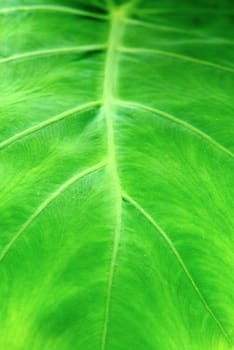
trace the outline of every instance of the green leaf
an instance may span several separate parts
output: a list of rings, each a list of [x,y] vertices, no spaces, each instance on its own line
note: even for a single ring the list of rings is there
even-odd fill
[[[0,62],[1,76],[0,115],[0,306],[0,348],[10,350],[225,350],[233,348],[233,279],[231,275],[233,263],[234,132],[233,117],[234,48],[233,27],[234,6],[232,0],[150,0],[126,2],[115,0],[0,0]]]

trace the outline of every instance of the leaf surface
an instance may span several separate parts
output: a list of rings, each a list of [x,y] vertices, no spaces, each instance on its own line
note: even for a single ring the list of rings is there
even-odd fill
[[[233,1],[185,0],[146,1],[56,0],[2,0],[0,6],[0,63],[1,75],[0,116],[0,281],[0,348],[12,350],[90,350],[231,350],[233,342],[233,234],[234,220],[233,205],[234,135],[233,114],[234,70]]]

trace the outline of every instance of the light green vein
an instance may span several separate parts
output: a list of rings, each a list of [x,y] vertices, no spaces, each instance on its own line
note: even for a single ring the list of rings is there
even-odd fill
[[[198,32],[192,32],[187,30],[169,26],[155,23],[148,22],[141,20],[137,20],[129,18],[128,18],[123,21],[126,23],[126,24],[134,26],[138,26],[151,29],[157,29],[166,31],[170,31],[181,33],[188,35],[194,34],[195,35],[202,36],[202,34]]]
[[[107,287],[107,292],[105,309],[103,329],[101,343],[101,350],[105,350],[106,348],[108,329],[110,317],[110,312],[113,284],[114,277],[121,232],[122,210],[121,186],[118,172],[116,155],[113,116],[115,113],[115,106],[114,102],[115,96],[115,84],[117,80],[118,66],[118,59],[117,50],[124,32],[123,20],[127,15],[133,3],[134,2],[129,3],[117,8],[112,8],[112,2],[109,2],[110,8],[110,29],[108,41],[108,47],[107,51],[104,71],[103,94],[103,111],[106,118],[108,148],[109,166],[110,175],[113,181],[113,187],[115,199],[115,228],[112,253]]]
[[[132,109],[139,109],[147,111],[152,113],[157,114],[171,121],[180,125],[194,133],[198,135],[204,139],[213,146],[224,153],[232,158],[234,157],[234,154],[228,149],[216,141],[214,139],[204,132],[188,123],[168,113],[162,111],[158,109],[144,105],[140,103],[124,101],[123,100],[119,100],[115,102],[120,106]]]
[[[39,50],[17,54],[7,57],[0,59],[0,63],[6,63],[16,61],[23,60],[45,56],[58,55],[62,55],[74,53],[82,53],[96,51],[101,51],[106,49],[106,45],[82,45],[84,46],[80,46],[57,48],[51,49]]]
[[[132,47],[132,48],[125,47],[121,47],[118,49],[122,52],[133,54],[138,54],[142,55],[146,54],[151,55],[160,55],[173,58],[184,61],[187,61],[192,63],[210,67],[212,68],[230,72],[234,74],[234,68],[229,67],[211,62],[209,61],[197,59],[196,58],[167,51],[154,49],[140,48],[136,48]]]
[[[196,14],[205,15],[212,14],[225,15],[229,15],[233,13],[232,9],[224,8],[215,9],[209,8],[193,8],[189,7],[191,8],[177,8],[179,9],[173,8],[149,8],[147,9],[143,8],[139,8],[134,11],[134,13],[141,14],[169,14],[182,14],[186,15],[190,14],[192,15]]]
[[[104,15],[93,12],[86,11],[70,7],[63,6],[49,5],[34,5],[30,6],[24,5],[26,6],[14,6],[10,7],[0,8],[0,14],[7,14],[19,12],[52,12],[66,14],[74,15],[93,18],[100,19],[108,19],[108,17]]]
[[[114,273],[117,257],[120,238],[122,214],[122,207],[120,185],[116,161],[115,147],[114,134],[113,121],[112,119],[114,110],[113,109],[113,73],[115,76],[116,70],[116,49],[119,43],[119,25],[120,25],[117,13],[113,12],[110,24],[110,31],[105,66],[103,92],[103,109],[106,119],[107,128],[108,150],[110,174],[112,175],[115,194],[115,228],[111,261],[108,280],[106,302],[102,337],[101,344],[101,350],[105,350],[106,346],[107,335],[109,320],[111,299]]]
[[[72,108],[64,112],[44,121],[33,126],[14,135],[5,140],[0,143],[0,150],[1,150],[20,140],[26,136],[30,135],[48,126],[75,114],[76,113],[81,113],[88,110],[92,109],[101,105],[101,101],[95,101],[85,104],[81,105],[77,107]]]
[[[79,180],[83,177],[103,168],[106,164],[106,161],[103,161],[94,166],[90,167],[84,171],[80,172],[72,177],[64,183],[53,193],[48,196],[43,202],[32,214],[19,230],[13,237],[11,240],[3,250],[0,255],[0,261],[2,261],[15,243],[30,226],[47,207],[63,192],[70,186]]]
[[[122,198],[134,207],[156,230],[159,233],[166,243],[175,257],[181,267],[191,284],[201,301],[210,316],[214,321],[229,344],[230,344],[230,339],[223,326],[217,318],[211,309],[207,302],[196,283],[193,278],[185,264],[180,254],[173,243],[168,235],[147,211],[135,200],[131,196],[124,192],[122,192]]]
[[[156,23],[148,22],[141,20],[137,20],[129,18],[128,18],[124,20],[125,23],[132,26],[137,26],[141,27],[146,28],[163,31],[174,33],[178,33],[185,34],[190,39],[190,43],[194,43],[194,41],[205,44],[214,44],[219,45],[223,44],[232,45],[234,44],[234,41],[227,39],[228,38],[218,37],[208,36],[205,32],[197,31],[193,31],[176,27],[165,25],[160,24]],[[175,38],[172,39],[175,40]]]

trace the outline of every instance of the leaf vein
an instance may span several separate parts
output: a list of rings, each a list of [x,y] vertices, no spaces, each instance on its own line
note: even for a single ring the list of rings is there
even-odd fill
[[[0,14],[8,14],[18,12],[31,12],[29,11],[38,12],[55,12],[80,16],[93,18],[102,19],[106,20],[108,18],[107,16],[96,13],[83,10],[70,7],[66,6],[46,5],[34,5],[30,6],[24,5],[26,6],[18,6],[6,7],[0,8]]]
[[[24,138],[25,137],[34,133],[44,128],[62,120],[76,113],[81,113],[88,110],[92,109],[101,105],[101,101],[95,101],[76,107],[72,108],[66,111],[51,118],[20,132],[12,136],[5,140],[0,143],[0,150],[1,150]]]
[[[109,169],[112,176],[113,184],[115,195],[115,229],[109,274],[107,288],[107,293],[104,318],[103,330],[101,342],[101,349],[105,350],[106,348],[108,328],[110,316],[110,311],[115,268],[118,252],[121,232],[122,218],[122,208],[121,185],[118,170],[115,143],[115,137],[113,119],[113,115],[115,111],[114,97],[115,89],[115,79],[117,78],[118,64],[118,59],[117,50],[123,35],[124,27],[122,24],[123,20],[128,14],[135,1],[131,1],[117,8],[113,7],[112,1],[109,2],[110,14],[110,27],[108,41],[108,47],[106,55],[106,59],[104,69],[103,94],[103,110],[106,118],[107,138],[109,162]]]
[[[166,119],[178,124],[198,135],[204,139],[212,145],[227,155],[232,158],[234,157],[234,154],[228,149],[219,143],[210,136],[204,132],[190,124],[170,114],[155,108],[144,105],[140,103],[124,101],[125,100],[120,100],[116,102],[119,106],[127,107],[128,108],[141,109],[152,113],[157,114],[165,118]]]
[[[201,292],[198,286],[194,280],[186,265],[171,239],[158,223],[155,220],[138,202],[125,192],[122,192],[122,198],[131,205],[150,223],[162,237],[168,246],[187,277],[196,293],[200,299],[203,305],[220,330],[223,335],[230,345],[230,340],[229,336],[221,323],[217,318],[214,313],[211,309],[202,293]]]
[[[37,50],[30,52],[28,52],[17,54],[3,58],[0,59],[0,63],[4,64],[5,63],[17,61],[23,61],[27,59],[54,55],[62,55],[74,53],[82,53],[96,51],[101,51],[106,49],[106,45],[100,45],[88,45],[68,47],[49,49],[41,50]]]
[[[90,167],[84,171],[80,172],[72,177],[64,183],[54,192],[47,197],[36,209],[23,225],[13,237],[3,250],[0,255],[0,262],[4,259],[10,250],[22,235],[32,224],[45,209],[61,194],[70,186],[82,178],[88,175],[101,169],[106,165],[106,161],[103,161],[94,166]]]
[[[185,34],[189,37],[188,39],[191,44],[192,41],[192,43],[196,42],[204,44],[233,45],[234,41],[230,40],[225,37],[209,36],[204,32],[198,31],[194,31],[177,27],[169,26],[164,24],[158,23],[154,23],[141,20],[137,20],[128,18],[124,20],[125,23],[131,26],[139,26],[145,28],[153,29],[168,32]],[[175,41],[175,38],[173,38],[173,41]],[[184,38],[183,41],[184,43]]]
[[[121,47],[118,49],[122,52],[133,54],[141,54],[139,55],[146,54],[153,54],[160,55],[177,59],[179,60],[191,62],[191,63],[201,65],[207,66],[212,68],[229,72],[234,73],[234,68],[214,63],[209,61],[197,59],[197,58],[192,57],[168,51],[153,49],[129,47]]]
[[[229,15],[233,13],[233,12],[231,8],[221,8],[217,9],[207,8],[200,8],[196,7],[198,8],[183,8],[176,10],[173,8],[151,8],[146,9],[142,8],[137,9],[134,11],[135,13],[146,14],[173,14],[180,14],[185,15],[190,14],[194,15],[195,14],[206,15],[211,14],[218,15],[216,14]]]

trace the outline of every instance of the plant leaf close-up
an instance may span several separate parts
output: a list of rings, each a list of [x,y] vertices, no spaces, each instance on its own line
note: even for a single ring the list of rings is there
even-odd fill
[[[233,329],[234,325],[233,294],[234,160],[234,4],[233,0],[28,0],[0,0],[0,7],[0,233],[0,350],[233,350]]]

